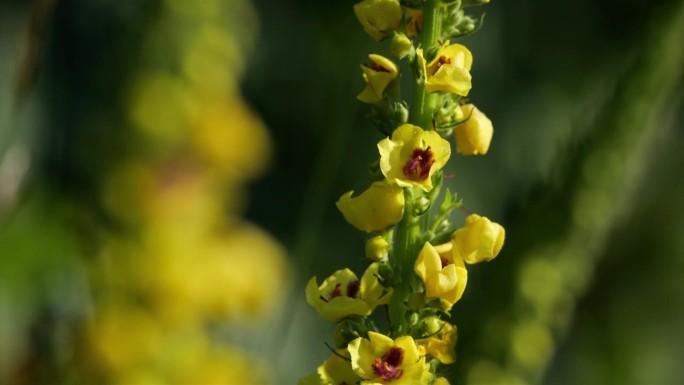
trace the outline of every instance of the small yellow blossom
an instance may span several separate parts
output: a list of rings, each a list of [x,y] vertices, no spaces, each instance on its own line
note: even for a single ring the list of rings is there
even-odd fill
[[[448,309],[460,299],[465,289],[467,282],[467,273],[462,260],[453,258],[451,253],[447,253],[439,254],[437,250],[427,241],[417,258],[414,270],[424,283],[427,297],[439,298],[446,302]]]
[[[372,260],[377,261],[387,259],[389,251],[390,246],[386,239],[381,236],[376,236],[366,241],[365,248],[366,257]]]
[[[366,83],[366,88],[356,97],[359,101],[372,104],[382,101],[384,97],[384,91],[391,82],[398,78],[399,70],[395,63],[388,59],[380,55],[370,53],[371,65],[360,65],[363,73],[363,78]]]
[[[385,182],[373,182],[371,186],[358,197],[352,198],[353,191],[349,191],[340,197],[336,205],[348,222],[360,230],[370,233],[374,231],[378,232],[384,230],[400,221],[403,215],[405,201],[402,188],[391,185]]]
[[[487,154],[493,134],[493,126],[491,120],[483,113],[472,104],[467,104],[462,107],[464,116],[470,116],[467,121],[455,128],[454,132],[457,145],[457,151],[464,155],[470,155]]]
[[[359,384],[366,385],[427,385],[433,377],[429,370],[429,365],[425,363],[425,358],[420,356],[418,348],[412,337],[408,336],[403,336],[394,340],[384,335],[369,331],[368,335],[369,339],[359,337],[351,342],[348,347],[351,357],[351,364],[354,371],[364,379]]]
[[[415,341],[424,355],[430,355],[436,358],[443,364],[450,364],[455,362],[455,347],[457,336],[457,330],[455,326],[445,321],[441,321],[436,335]]]
[[[376,40],[381,40],[387,37],[387,33],[398,29],[401,23],[402,17],[402,9],[399,0],[364,0],[354,5],[354,11],[359,21],[362,25],[364,29],[370,36]]]
[[[349,315],[369,315],[377,305],[388,303],[391,296],[391,290],[386,290],[379,282],[377,278],[379,263],[373,263],[368,268],[360,281],[354,273],[348,269],[339,270],[329,277],[318,287],[315,276],[307,284],[306,293],[307,302],[324,318],[331,321],[336,321]]]
[[[427,93],[440,92],[445,92],[454,93],[463,96],[467,96],[471,86],[471,78],[470,71],[472,63],[472,54],[465,46],[458,44],[451,44],[447,41],[440,49],[435,57],[430,63],[426,64],[422,49],[417,49],[416,51],[418,58],[419,67],[425,76],[425,89]]]
[[[439,377],[435,379],[432,385],[450,385],[448,380],[446,378],[442,377]]]
[[[502,248],[505,238],[505,230],[500,224],[490,221],[487,217],[482,217],[476,214],[471,214],[466,219],[466,225],[455,232],[452,242],[455,253],[460,255],[466,263],[472,264],[484,261],[489,261],[496,257]]]
[[[449,159],[451,151],[449,142],[445,140],[437,133],[433,131],[423,131],[420,127],[409,124],[404,124],[396,129],[390,138],[386,138],[377,143],[380,154],[380,168],[389,183],[405,187],[419,187],[425,191],[429,191],[433,188],[431,179],[432,175],[443,167]]]

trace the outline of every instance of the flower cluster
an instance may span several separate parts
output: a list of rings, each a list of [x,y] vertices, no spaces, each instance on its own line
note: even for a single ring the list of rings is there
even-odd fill
[[[270,139],[261,118],[244,102],[238,86],[244,67],[244,51],[253,44],[245,26],[255,24],[253,19],[236,20],[254,13],[248,2],[212,2],[192,3],[164,0],[159,3],[158,16],[144,43],[147,61],[126,88],[127,119],[133,134],[130,147],[143,150],[114,165],[105,180],[102,199],[109,216],[131,231],[103,235],[104,242],[92,270],[97,299],[84,339],[88,351],[88,373],[92,373],[91,383],[149,384],[156,383],[211,384],[242,383],[259,384],[268,382],[262,363],[246,353],[247,347],[217,339],[207,324],[244,328],[243,324],[268,316],[281,297],[286,271],[285,251],[268,233],[241,218],[245,184],[262,173],[270,153]],[[230,15],[231,20],[223,20],[216,15]]]
[[[400,97],[400,65],[378,54],[369,54],[370,63],[360,66],[366,87],[357,97],[360,102],[370,104],[374,125],[386,136],[377,143],[378,157],[370,186],[356,197],[353,190],[341,195],[336,206],[348,222],[361,231],[373,234],[366,242],[365,254],[372,261],[361,279],[349,269],[338,270],[320,284],[314,276],[306,287],[306,301],[324,318],[338,323],[332,355],[315,373],[300,380],[299,384],[350,385],[448,384],[447,380],[435,374],[439,365],[455,363],[456,326],[448,319],[449,311],[463,296],[468,280],[467,265],[491,260],[499,254],[504,242],[505,232],[502,226],[486,218],[463,209],[461,200],[447,188],[444,197],[440,197],[445,183],[444,168],[452,154],[450,139],[455,140],[457,152],[463,155],[487,154],[493,134],[492,122],[466,98],[472,86],[471,71],[474,56],[465,46],[450,42],[480,27],[476,20],[463,14],[462,3],[437,0],[412,1],[406,4],[397,0],[364,0],[354,6],[354,11],[364,30],[375,40],[391,40],[390,50],[399,58],[407,61],[414,80],[414,95],[411,106]],[[450,216],[457,207],[468,213],[464,225],[453,225]],[[381,307],[386,314],[386,331],[382,332],[371,314]]]

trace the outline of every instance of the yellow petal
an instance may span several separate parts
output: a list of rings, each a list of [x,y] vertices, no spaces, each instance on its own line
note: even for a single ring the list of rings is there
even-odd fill
[[[379,232],[384,230],[400,221],[403,215],[405,202],[402,188],[383,182],[374,182],[370,187],[359,196],[355,198],[352,197],[353,191],[348,192],[341,197],[336,204],[338,208],[348,222],[360,230],[367,232]]]

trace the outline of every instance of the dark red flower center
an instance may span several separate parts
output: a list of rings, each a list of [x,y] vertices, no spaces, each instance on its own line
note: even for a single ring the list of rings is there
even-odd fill
[[[370,64],[370,68],[376,71],[381,72],[385,72],[389,73],[390,71],[390,70],[375,62],[373,62]]]
[[[346,296],[352,298],[357,298],[358,293],[360,288],[360,281],[356,280],[353,280],[349,282],[347,287]]]
[[[443,258],[445,257],[440,257],[441,263],[441,267],[443,268],[451,264],[448,260],[449,259]]]
[[[445,56],[440,56],[437,62],[438,66],[438,68],[445,64],[450,64],[452,63],[450,58],[448,58]]]
[[[376,358],[372,366],[373,370],[377,376],[381,377],[383,381],[387,381],[400,378],[403,372],[400,368],[404,357],[404,350],[398,347],[393,347],[381,358]]]
[[[352,298],[357,298],[359,292],[360,286],[360,280],[350,280],[347,285],[345,296]],[[338,282],[328,296],[329,300],[343,295],[341,288],[342,284]]]
[[[416,181],[423,181],[429,177],[430,170],[435,161],[431,148],[428,146],[425,150],[417,148],[412,152],[411,156],[403,168],[403,174],[410,179]]]

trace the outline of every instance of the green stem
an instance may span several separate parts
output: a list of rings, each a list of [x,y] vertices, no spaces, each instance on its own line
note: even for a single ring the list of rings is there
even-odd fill
[[[414,209],[414,192],[409,188],[404,188],[405,208],[403,219],[397,224],[391,261],[397,282],[393,296],[389,306],[390,317],[393,327],[391,334],[395,336],[405,335],[408,331],[407,318],[407,302],[417,279],[414,269],[415,260],[423,245],[424,238],[428,225],[422,218],[417,218]],[[433,112],[439,99],[438,94],[425,94],[424,79],[417,77],[411,112],[411,122],[425,129],[433,129],[432,118]],[[423,34],[421,40],[421,45],[426,51],[436,44],[441,34],[441,24],[443,7],[439,0],[426,0],[423,9]]]
[[[425,90],[423,78],[417,77],[415,85],[412,107],[410,113],[412,123],[426,129],[433,129],[432,116],[435,108],[439,99],[439,94],[427,94]],[[426,0],[424,4],[423,15],[423,30],[421,38],[421,45],[426,55],[431,47],[437,43],[441,35],[442,17],[443,6],[440,4],[440,0]]]

